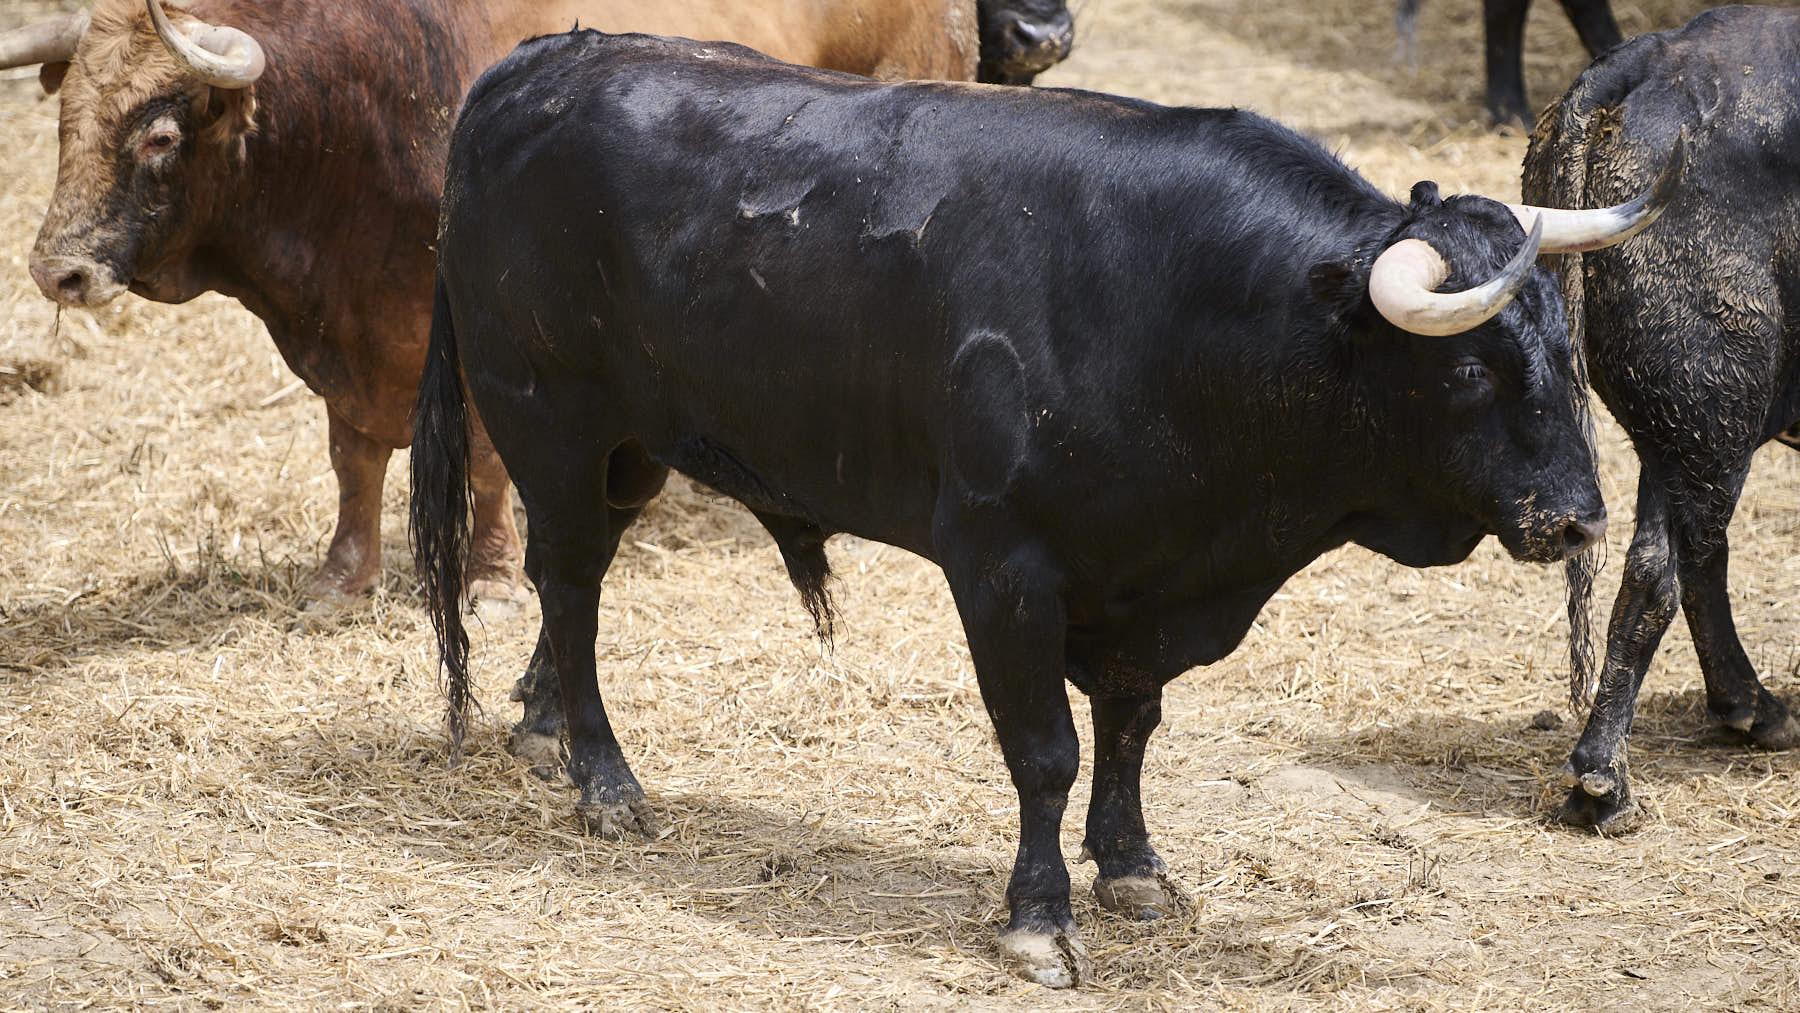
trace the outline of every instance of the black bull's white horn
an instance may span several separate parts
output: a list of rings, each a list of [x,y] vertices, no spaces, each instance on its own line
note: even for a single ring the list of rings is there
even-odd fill
[[[253,37],[238,29],[201,22],[182,31],[175,30],[162,8],[160,0],[146,0],[146,4],[159,39],[175,59],[195,73],[207,84],[224,89],[240,89],[248,87],[261,75],[266,65],[263,50]]]
[[[1436,336],[1455,334],[1470,330],[1500,312],[1510,302],[1527,277],[1538,253],[1544,224],[1535,222],[1524,244],[1500,272],[1482,284],[1460,292],[1440,293],[1433,290],[1450,274],[1449,262],[1423,239],[1409,238],[1395,243],[1378,256],[1371,268],[1368,285],[1369,296],[1377,311],[1397,327],[1414,333]]]
[[[1496,276],[1475,288],[1453,293],[1435,292],[1451,270],[1443,255],[1420,238],[1400,240],[1378,256],[1370,272],[1369,295],[1377,310],[1395,326],[1416,333],[1439,336],[1464,332],[1490,319],[1509,303],[1529,273],[1533,260],[1540,253],[1573,253],[1597,249],[1623,242],[1651,225],[1674,198],[1685,163],[1686,137],[1684,128],[1655,183],[1636,199],[1613,207],[1589,210],[1557,210],[1525,205],[1507,205],[1528,234],[1525,244]]]
[[[90,16],[86,10],[0,33],[0,70],[49,63],[65,62],[71,59],[89,24]]]
[[[1529,230],[1535,220],[1545,226],[1541,252],[1548,254],[1578,253],[1603,248],[1626,240],[1654,223],[1673,198],[1678,188],[1686,157],[1686,130],[1683,126],[1658,178],[1651,188],[1633,200],[1610,208],[1586,210],[1561,210],[1518,204],[1507,205],[1523,227]]]

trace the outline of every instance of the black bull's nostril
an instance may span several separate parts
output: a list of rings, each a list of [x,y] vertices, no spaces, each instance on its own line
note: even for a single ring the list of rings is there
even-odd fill
[[[1600,542],[1604,537],[1606,529],[1606,515],[1602,512],[1590,518],[1573,520],[1562,528],[1560,537],[1563,559],[1573,558]]]
[[[1040,22],[1017,20],[1008,25],[1007,32],[1011,44],[1019,52],[1044,51],[1066,53],[1073,34],[1073,23],[1065,16],[1049,22]]]

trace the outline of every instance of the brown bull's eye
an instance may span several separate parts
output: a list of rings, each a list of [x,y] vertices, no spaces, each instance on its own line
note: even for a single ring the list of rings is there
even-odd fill
[[[145,142],[145,146],[148,150],[156,152],[166,151],[174,147],[176,143],[176,137],[172,134],[164,132],[159,132],[149,136]]]

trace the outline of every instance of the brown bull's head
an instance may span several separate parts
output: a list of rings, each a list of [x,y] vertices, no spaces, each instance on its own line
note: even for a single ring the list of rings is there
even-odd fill
[[[40,79],[48,92],[61,91],[60,150],[55,190],[31,257],[30,271],[45,296],[62,304],[96,306],[110,301],[129,287],[150,298],[173,301],[190,298],[204,288],[193,279],[188,257],[222,182],[243,155],[244,138],[253,125],[254,101],[251,85],[264,67],[263,51],[249,34],[197,20],[179,3],[169,2],[173,17],[154,0],[99,0],[91,10],[0,35],[0,68],[41,63]]]

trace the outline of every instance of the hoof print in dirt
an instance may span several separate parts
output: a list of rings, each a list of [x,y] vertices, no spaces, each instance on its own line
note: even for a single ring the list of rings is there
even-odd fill
[[[1109,879],[1097,879],[1094,885],[1094,897],[1106,909],[1138,920],[1153,920],[1176,912],[1179,893],[1164,875],[1151,876],[1128,876]]]
[[[1003,931],[998,938],[999,948],[1008,965],[1028,979],[1045,987],[1062,989],[1075,987],[1083,981],[1092,979],[1092,964],[1086,949],[1073,926],[1052,930],[1014,929]]]

